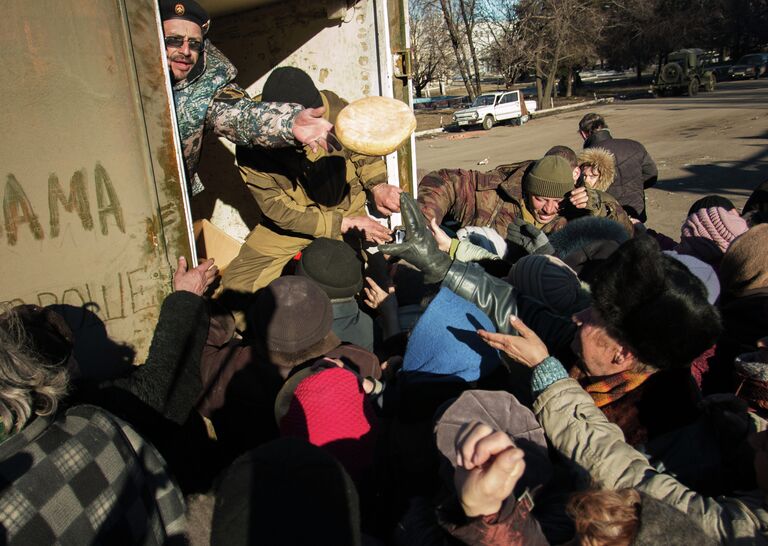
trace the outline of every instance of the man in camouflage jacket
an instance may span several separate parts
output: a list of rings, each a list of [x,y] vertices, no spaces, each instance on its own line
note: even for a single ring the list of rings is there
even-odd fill
[[[550,233],[562,228],[570,218],[586,214],[611,218],[622,224],[632,234],[632,225],[627,215],[616,201],[608,194],[590,189],[586,190],[587,200],[581,212],[569,206],[562,206],[560,214],[545,222],[538,222],[530,197],[523,194],[523,179],[536,162],[531,159],[514,164],[502,165],[493,170],[486,172],[458,169],[443,169],[429,173],[419,181],[417,202],[428,221],[434,218],[439,225],[446,216],[450,216],[462,227],[471,226],[492,227],[503,237],[507,237],[508,227],[515,218],[521,218],[541,229],[545,233]],[[579,179],[580,173],[575,153],[567,147],[555,146],[544,155],[555,155],[566,159],[571,165],[574,183]]]
[[[327,148],[326,137],[332,125],[322,118],[322,112],[304,109],[301,105],[284,103],[263,103],[252,100],[244,90],[233,82],[237,71],[227,58],[204,37],[211,25],[207,12],[193,0],[161,0],[160,7],[171,78],[177,119],[187,179],[193,195],[202,192],[204,187],[197,174],[204,132],[210,131],[239,145],[274,147],[291,146],[298,142]]]

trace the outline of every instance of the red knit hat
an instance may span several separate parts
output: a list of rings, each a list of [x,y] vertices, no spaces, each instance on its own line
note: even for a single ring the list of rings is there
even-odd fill
[[[306,439],[314,445],[327,449],[343,464],[353,478],[359,478],[366,468],[372,467],[377,419],[372,407],[362,389],[359,377],[351,371],[337,367],[323,369],[307,377],[300,382],[295,390],[287,412],[279,421],[281,436],[294,436]]]

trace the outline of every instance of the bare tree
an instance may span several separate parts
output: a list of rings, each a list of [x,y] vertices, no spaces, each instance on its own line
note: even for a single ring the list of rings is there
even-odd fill
[[[572,69],[577,60],[585,56],[585,51],[598,42],[600,37],[599,16],[595,3],[588,0],[521,0],[516,6],[516,15],[520,29],[528,46],[529,54],[535,71],[538,107],[543,110],[549,107],[559,71],[570,64]]]
[[[478,95],[481,91],[480,84],[480,71],[479,62],[475,45],[475,24],[477,12],[477,0],[458,0],[459,4],[459,9],[464,26],[467,45],[472,63],[472,67],[474,74],[475,91]]]
[[[514,6],[510,3],[488,2],[484,7],[485,11],[484,16],[487,23],[491,40],[488,46],[487,56],[504,78],[505,85],[508,89],[515,83],[517,79],[532,68],[532,63],[526,36],[518,20]]]
[[[446,70],[445,53],[449,46],[440,12],[431,0],[413,0],[409,3],[410,37],[412,52],[412,77],[414,90],[417,97],[421,97],[425,88],[431,83],[445,74]]]
[[[462,24],[464,17],[461,11],[468,11],[470,6],[465,3],[465,0],[439,0],[439,3],[459,72],[463,80],[468,94],[473,101],[480,91],[479,70],[475,72],[475,79],[472,78],[472,71],[467,53],[467,43],[473,43],[473,35],[466,33],[466,23]],[[471,7],[474,9],[474,2]],[[469,13],[466,18],[469,20]],[[474,20],[474,14],[471,19]]]

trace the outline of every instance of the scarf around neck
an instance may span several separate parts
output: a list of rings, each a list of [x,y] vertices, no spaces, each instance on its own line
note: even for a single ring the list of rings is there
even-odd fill
[[[654,372],[641,372],[625,371],[613,375],[594,378],[586,377],[582,377],[578,380],[582,386],[590,395],[598,408],[602,408],[614,402],[643,384]]]

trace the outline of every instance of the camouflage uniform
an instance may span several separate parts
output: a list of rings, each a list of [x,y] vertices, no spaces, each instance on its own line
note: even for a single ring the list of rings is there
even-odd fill
[[[205,189],[196,172],[200,156],[204,130],[211,131],[239,145],[255,145],[271,147],[295,145],[292,129],[294,117],[304,108],[300,105],[281,103],[263,103],[252,100],[245,91],[232,81],[237,74],[237,70],[221,52],[206,39],[204,54],[186,79],[176,83],[173,87],[174,100],[187,178],[194,196]]]
[[[427,174],[418,184],[418,202],[427,219],[435,218],[439,225],[448,214],[463,227],[469,226],[492,227],[504,238],[507,233],[507,227],[515,217],[522,217],[523,204],[521,186],[524,174],[533,161],[524,161],[516,164],[500,166],[489,172],[444,169]]]
[[[513,164],[502,165],[491,171],[486,172],[444,169],[428,173],[418,184],[418,204],[427,219],[435,218],[439,225],[448,214],[462,226],[492,227],[504,238],[507,234],[507,228],[514,218],[519,217],[548,233],[562,229],[569,219],[584,215],[608,217],[622,224],[629,233],[633,233],[632,225],[627,214],[613,197],[606,193],[595,190],[588,190],[590,198],[586,209],[565,208],[566,216],[557,216],[545,225],[538,223],[530,211],[522,194],[522,180],[527,170],[535,162],[531,160]]]
[[[340,239],[342,218],[365,215],[366,190],[386,181],[386,167],[382,158],[359,155],[346,150],[330,153],[320,150],[313,152],[308,146],[268,150],[262,148],[238,148],[237,158],[241,173],[260,210],[262,218],[246,239],[238,255],[229,265],[223,275],[222,284],[223,290],[232,294],[255,292],[279,276],[286,264],[315,238],[322,237]],[[333,122],[346,101],[328,91],[321,91],[326,119]]]

